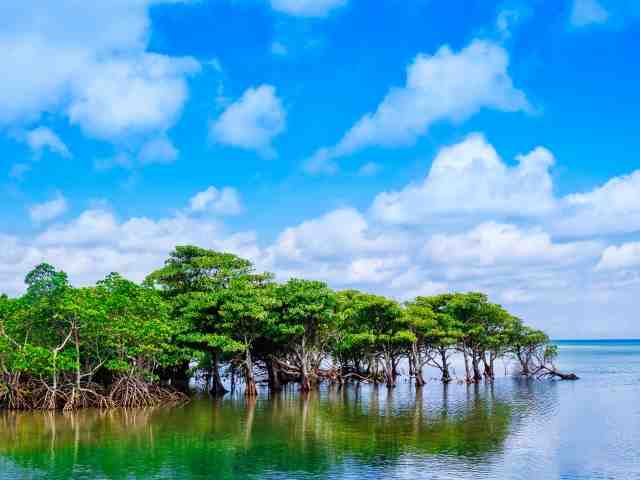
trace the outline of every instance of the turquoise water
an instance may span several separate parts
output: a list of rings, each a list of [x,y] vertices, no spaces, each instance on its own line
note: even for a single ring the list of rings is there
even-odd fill
[[[255,401],[246,401],[241,395],[214,401],[203,397],[182,408],[107,412],[87,411],[71,414],[0,412],[0,478],[5,479],[317,479],[555,479],[640,479],[640,341],[558,341],[560,352],[558,366],[581,376],[579,382],[527,381],[506,377],[497,379],[494,385],[468,386],[454,383],[445,388],[435,380],[418,392],[409,382],[401,382],[395,391],[365,385],[344,389],[327,388],[303,398],[294,390],[272,397],[265,392]]]

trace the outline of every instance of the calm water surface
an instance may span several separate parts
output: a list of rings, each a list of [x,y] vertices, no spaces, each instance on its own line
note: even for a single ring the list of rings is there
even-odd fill
[[[182,408],[109,412],[87,411],[75,414],[31,413],[0,413],[0,479],[351,479],[547,479],[640,479],[640,341],[560,341],[560,366],[581,376],[578,382],[522,381],[507,377],[497,379],[494,385],[467,386],[453,383],[446,388],[434,381],[418,393],[409,383],[401,384],[394,392],[368,386],[338,390],[328,388],[302,399],[294,390],[272,398],[266,394],[251,402],[239,396],[215,402],[201,398]]]

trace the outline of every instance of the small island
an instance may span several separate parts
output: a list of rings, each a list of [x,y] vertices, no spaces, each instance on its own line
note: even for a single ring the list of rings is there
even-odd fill
[[[544,332],[532,328],[481,293],[451,293],[420,297],[404,302],[355,290],[334,291],[321,281],[294,279],[279,284],[270,273],[256,272],[252,263],[231,253],[223,253],[192,246],[177,246],[160,269],[149,274],[141,285],[113,273],[92,287],[71,287],[66,274],[43,262],[26,275],[27,292],[18,298],[0,297],[0,408],[18,410],[75,410],[81,408],[142,407],[178,403],[188,400],[189,384],[194,380],[215,397],[242,388],[247,397],[257,396],[259,379],[264,379],[273,393],[290,384],[298,384],[300,392],[308,392],[325,382],[340,386],[358,381],[395,387],[403,364],[416,387],[425,386],[424,370],[427,366],[438,369],[442,383],[457,381],[465,383],[493,382],[496,375],[495,360],[508,357],[516,360],[518,375],[535,378],[550,377],[572,380],[578,376],[559,372],[552,362],[558,351]],[[452,355],[461,355],[464,360],[464,377],[455,379],[450,369]],[[223,383],[223,369],[228,381]]]

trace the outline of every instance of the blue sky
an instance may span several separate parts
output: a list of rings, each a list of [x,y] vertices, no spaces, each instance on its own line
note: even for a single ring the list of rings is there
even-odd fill
[[[75,284],[93,283],[114,269],[137,280],[160,264],[175,244],[192,243],[242,254],[279,277],[302,276],[325,280],[336,288],[361,288],[402,299],[449,290],[481,290],[556,337],[640,337],[633,299],[640,291],[640,180],[637,149],[640,65],[637,61],[640,9],[632,0],[484,1],[366,0],[109,0],[90,7],[78,0],[5,2],[0,7],[0,58],[4,70],[0,96],[0,291],[19,294],[25,272],[44,259],[68,271]]]

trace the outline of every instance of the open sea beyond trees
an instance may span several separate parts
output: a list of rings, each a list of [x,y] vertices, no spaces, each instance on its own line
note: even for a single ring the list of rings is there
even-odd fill
[[[520,380],[507,376],[498,377],[493,384],[467,385],[453,383],[445,387],[435,379],[418,391],[409,381],[400,381],[396,389],[389,391],[383,386],[360,385],[339,389],[326,386],[304,397],[294,389],[270,397],[266,389],[255,399],[245,399],[241,393],[216,401],[203,396],[182,407],[128,410],[62,412],[0,412],[0,479],[352,479],[479,479],[640,479],[640,340],[560,341],[557,365],[561,370],[578,373],[579,381]]]

